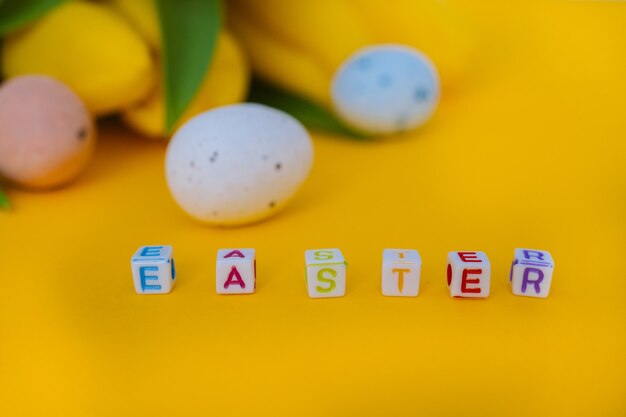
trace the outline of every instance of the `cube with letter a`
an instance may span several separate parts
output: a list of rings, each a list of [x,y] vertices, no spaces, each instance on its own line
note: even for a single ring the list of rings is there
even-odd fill
[[[254,249],[218,249],[216,265],[216,292],[219,294],[241,294],[254,293],[256,289],[256,261]]]
[[[382,293],[386,296],[396,296],[413,297],[418,296],[420,280],[421,258],[418,251],[405,249],[385,249],[383,252],[382,275]]]
[[[511,289],[513,294],[522,296],[544,298],[548,296],[550,289],[554,267],[554,262],[550,253],[543,250],[523,249],[519,248],[514,251],[514,259],[511,267],[510,278]]]
[[[490,291],[490,263],[485,253],[476,251],[456,251],[448,253],[447,276],[447,283],[449,287],[451,296],[457,298],[488,298]]]
[[[173,250],[172,246],[164,245],[157,245],[153,246],[143,246],[139,248],[131,258],[131,265],[133,278],[135,289],[138,294],[163,294],[171,292],[176,281],[176,272],[173,255]]]
[[[311,298],[317,298],[340,297],[345,295],[346,283],[346,263],[344,257],[339,249],[315,249],[305,251],[305,277],[308,293]]]

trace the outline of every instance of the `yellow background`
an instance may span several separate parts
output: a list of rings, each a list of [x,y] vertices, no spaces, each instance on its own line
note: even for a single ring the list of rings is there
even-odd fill
[[[434,119],[422,130],[400,137],[366,143],[314,134],[316,157],[313,173],[291,206],[270,221],[238,229],[213,229],[193,223],[176,207],[165,186],[163,164],[165,145],[137,138],[115,123],[103,124],[96,159],[81,181],[63,190],[42,194],[9,190],[16,210],[0,215],[0,416],[116,416],[238,415],[339,416],[626,416],[626,31],[626,5],[617,3],[578,3],[528,6],[518,10],[481,5],[467,6],[467,14],[478,27],[476,60],[463,90],[446,95]],[[172,294],[163,296],[135,295],[128,262],[136,247],[146,244],[173,244],[180,278]],[[492,263],[492,296],[480,301],[450,299],[445,282],[445,261],[448,250],[485,250]],[[348,290],[344,299],[311,300],[306,295],[303,276],[303,250],[339,246],[348,260]],[[514,247],[546,248],[554,255],[556,266],[551,295],[547,300],[513,297],[506,282]],[[250,296],[217,296],[214,289],[214,265],[217,248],[255,247],[258,255],[258,293]],[[422,282],[419,298],[384,298],[380,292],[381,251],[385,247],[418,248],[423,258]]]

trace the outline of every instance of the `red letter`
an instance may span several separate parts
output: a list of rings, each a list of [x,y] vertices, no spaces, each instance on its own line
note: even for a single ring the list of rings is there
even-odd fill
[[[233,266],[224,285],[224,288],[228,290],[229,286],[234,284],[239,285],[242,289],[245,288],[245,283],[242,278],[235,266]]]
[[[476,252],[457,252],[460,258],[463,262],[481,262],[481,260],[476,256]]]
[[[480,278],[473,279],[469,279],[466,277],[470,274],[478,275],[482,274],[482,269],[464,269],[462,274],[461,289],[461,293],[480,293],[482,289],[478,288],[467,288],[467,284],[480,284]]]
[[[223,257],[225,258],[223,259],[233,257],[245,258],[244,254],[238,250],[233,250]]]

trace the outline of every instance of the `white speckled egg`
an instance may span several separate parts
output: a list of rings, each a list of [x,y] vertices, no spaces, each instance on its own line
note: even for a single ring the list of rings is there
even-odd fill
[[[166,157],[166,174],[168,186],[176,202],[192,217],[205,223],[217,225],[239,225],[256,221],[270,216],[286,204],[308,176],[313,162],[313,150],[311,138],[300,122],[284,112],[258,104],[244,103],[217,108],[196,116],[181,127],[174,135],[168,147]]]
[[[438,103],[440,94],[439,79],[435,68],[428,58],[413,48],[400,45],[379,45],[364,48],[353,54],[336,72],[331,85],[331,96],[338,115],[348,124],[361,131],[371,134],[389,134],[411,129],[423,124],[431,117]]]

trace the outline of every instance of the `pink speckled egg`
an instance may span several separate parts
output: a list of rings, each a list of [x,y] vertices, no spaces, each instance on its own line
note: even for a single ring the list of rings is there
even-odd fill
[[[21,76],[9,80],[0,87],[0,175],[17,184],[29,188],[48,188],[60,186],[74,179],[82,172],[92,155],[95,142],[95,126],[85,106],[75,93],[59,81],[45,76]]]

